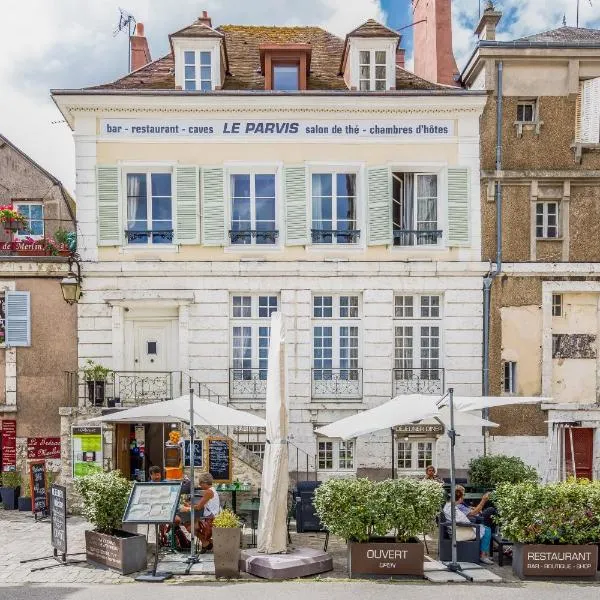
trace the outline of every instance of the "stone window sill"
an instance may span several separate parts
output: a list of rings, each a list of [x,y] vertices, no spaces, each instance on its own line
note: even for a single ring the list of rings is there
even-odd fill
[[[545,238],[536,238],[536,241],[539,242],[560,242],[564,241],[564,238],[562,237],[548,238],[543,237]]]
[[[583,151],[600,151],[600,144],[590,143],[574,142],[571,146],[574,152],[575,160],[576,164],[581,164]]]
[[[539,135],[541,127],[544,124],[543,121],[515,121],[514,125],[516,128],[518,138],[521,138],[524,130],[528,130],[535,131],[535,135]]]

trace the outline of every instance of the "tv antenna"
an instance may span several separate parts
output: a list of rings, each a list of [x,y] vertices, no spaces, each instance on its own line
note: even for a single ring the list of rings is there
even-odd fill
[[[119,21],[113,32],[113,37],[116,37],[120,32],[127,31],[129,40],[128,51],[128,72],[131,72],[131,38],[135,31],[136,24],[137,22],[134,16],[125,10],[119,7],[120,16],[119,17]]]
[[[577,4],[576,23],[576,27],[579,28],[579,18],[580,0],[577,0]],[[590,6],[593,6],[592,1],[593,0],[588,0]]]

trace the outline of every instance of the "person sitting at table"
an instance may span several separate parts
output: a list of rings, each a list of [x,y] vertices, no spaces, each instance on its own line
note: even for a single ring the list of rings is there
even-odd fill
[[[443,483],[442,479],[438,477],[435,467],[432,465],[428,465],[425,472],[425,476],[423,477],[423,481],[434,481],[438,483]]]
[[[463,486],[457,485],[455,489],[455,515],[456,523],[462,525],[470,525],[471,521],[469,517],[473,510],[472,508],[465,505],[464,500],[465,490]],[[491,530],[487,525],[477,525],[480,529],[480,562],[487,564],[493,564],[493,561],[489,558],[491,541]],[[476,538],[476,533],[475,528],[457,527],[457,541],[468,541]],[[450,522],[452,513],[451,508],[451,502],[447,501],[443,510],[446,519]],[[484,498],[476,508],[480,512],[480,506],[485,504],[490,494],[484,494]]]
[[[204,519],[198,520],[195,526],[196,535],[201,542],[202,547],[199,553],[203,554],[213,549],[212,536],[212,524],[215,518],[221,511],[219,495],[213,486],[213,478],[211,474],[207,472],[202,472],[199,477],[199,487],[205,492],[197,504],[194,504],[194,510],[203,511]],[[185,513],[190,511],[190,504],[186,503],[182,509]]]
[[[162,480],[162,471],[160,467],[156,465],[149,467],[149,473],[150,481],[153,482],[161,482]]]

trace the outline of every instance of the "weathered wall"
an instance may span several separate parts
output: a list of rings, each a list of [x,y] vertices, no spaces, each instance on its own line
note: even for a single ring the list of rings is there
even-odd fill
[[[571,191],[569,218],[570,236],[569,257],[572,262],[600,262],[600,182],[594,185],[572,186]]]

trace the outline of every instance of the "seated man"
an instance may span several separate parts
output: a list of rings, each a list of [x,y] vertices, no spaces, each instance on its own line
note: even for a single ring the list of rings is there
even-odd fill
[[[469,514],[474,510],[464,504],[464,498],[465,490],[463,486],[457,485],[455,489],[455,515],[456,523],[462,525],[471,525]],[[480,529],[480,562],[487,564],[493,564],[493,561],[489,558],[491,541],[491,529],[484,525],[477,525]],[[476,539],[476,532],[474,528],[457,527],[457,541],[467,541]],[[444,505],[444,514],[447,520],[451,521],[452,514],[450,500]],[[482,507],[487,501],[489,494],[485,494],[477,508],[480,513]]]

